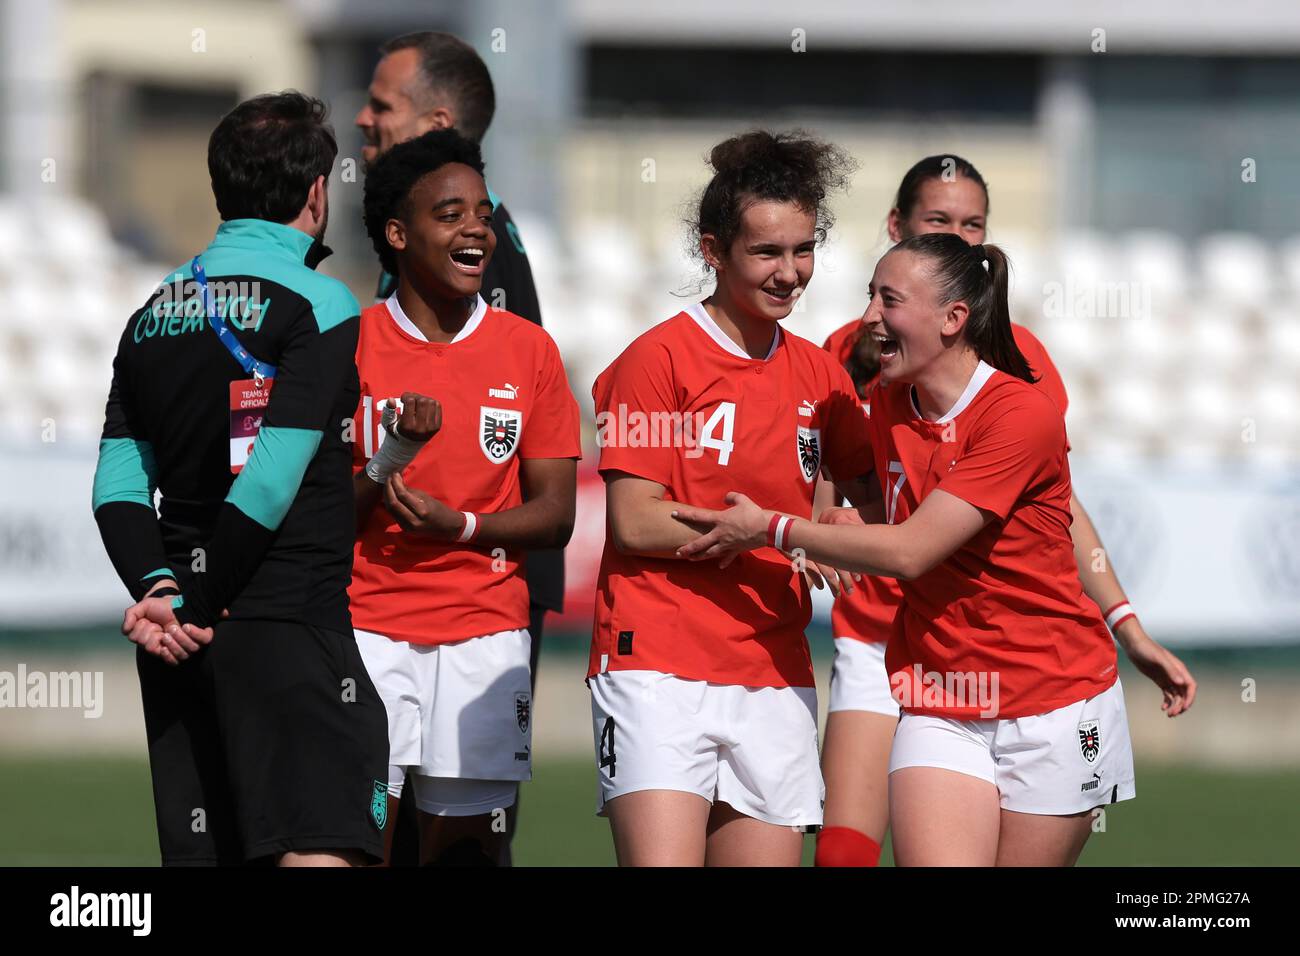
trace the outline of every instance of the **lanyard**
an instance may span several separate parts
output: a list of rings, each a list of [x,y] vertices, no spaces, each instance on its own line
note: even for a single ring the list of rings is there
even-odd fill
[[[205,272],[197,255],[192,262],[192,268],[195,279],[199,286],[210,325],[217,334],[220,341],[240,365],[246,375],[252,373],[256,386],[260,388],[265,380],[275,378],[276,368],[253,357],[238,341],[223,319],[218,315],[208,287]]]

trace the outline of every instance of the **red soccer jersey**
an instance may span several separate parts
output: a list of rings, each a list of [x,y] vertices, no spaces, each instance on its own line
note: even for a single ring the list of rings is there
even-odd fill
[[[945,688],[969,675],[994,691],[998,718],[1036,715],[1097,694],[1112,685],[1117,676],[1115,647],[1097,609],[1081,590],[1070,534],[1070,481],[1063,420],[1058,409],[1040,390],[981,362],[961,398],[943,419],[926,422],[915,409],[910,384],[875,384],[867,396],[873,410],[869,422],[875,462],[885,490],[886,521],[900,525],[933,490],[943,490],[997,517],[935,568],[911,581],[898,581],[903,597],[885,655],[893,692],[906,710],[962,718],[989,716],[982,707],[934,694],[935,677]]]
[[[832,613],[833,637],[849,637],[869,643],[879,643],[887,640],[903,593],[894,578],[872,576],[856,583],[853,591],[839,596],[834,603]],[[1068,395],[1059,373],[1043,345],[1027,328],[1013,323],[1012,328],[1015,341],[1038,378],[1037,387],[1051,398],[1064,416],[1068,406]],[[855,319],[836,330],[828,337],[823,347],[843,365],[847,362],[864,328],[861,319]]]
[[[662,484],[669,499],[705,508],[724,509],[727,492],[740,491],[765,507],[809,518],[816,477],[822,465],[841,478],[864,476],[872,468],[864,415],[845,370],[816,345],[778,328],[768,357],[752,360],[724,334],[699,303],[638,337],[599,377],[593,387],[602,473],[623,472]],[[814,686],[813,672],[804,631],[812,610],[807,588],[787,557],[768,547],[743,555],[722,571],[715,563],[621,555],[610,542],[608,527],[599,578],[589,676],[605,670],[646,669],[687,678],[740,686]]]
[[[454,342],[429,343],[403,313],[395,295],[363,311],[356,358],[361,388],[353,449],[354,472],[363,468],[383,437],[376,405],[382,400],[412,391],[438,399],[443,409],[443,427],[401,474],[409,488],[425,491],[456,511],[492,513],[522,505],[519,458],[581,458],[579,415],[555,342],[540,327],[505,311],[488,308],[482,299]],[[417,644],[441,644],[528,626],[528,594],[521,552],[471,544],[442,543],[402,529],[380,501],[358,534],[350,595],[354,627]]]

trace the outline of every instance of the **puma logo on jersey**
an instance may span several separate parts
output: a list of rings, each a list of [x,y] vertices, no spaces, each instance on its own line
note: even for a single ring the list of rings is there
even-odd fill
[[[810,418],[813,416],[817,402],[815,401],[804,400],[798,408],[798,416]]]
[[[507,382],[501,388],[491,387],[487,390],[490,398],[511,400],[516,400],[518,396],[518,388]]]

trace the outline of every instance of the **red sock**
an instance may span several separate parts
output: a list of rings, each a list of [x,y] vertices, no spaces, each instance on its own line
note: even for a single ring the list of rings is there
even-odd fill
[[[877,842],[862,832],[846,827],[823,827],[818,836],[815,855],[815,867],[874,867],[878,865],[881,848]]]

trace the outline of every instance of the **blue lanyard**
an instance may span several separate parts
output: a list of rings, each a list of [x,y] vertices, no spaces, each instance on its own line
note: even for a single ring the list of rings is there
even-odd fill
[[[246,375],[252,373],[256,385],[260,388],[265,379],[273,379],[276,373],[275,366],[257,360],[241,345],[223,319],[218,315],[208,287],[205,272],[197,255],[192,262],[192,268],[195,279],[198,283],[210,325],[217,334],[220,341],[240,365]]]

